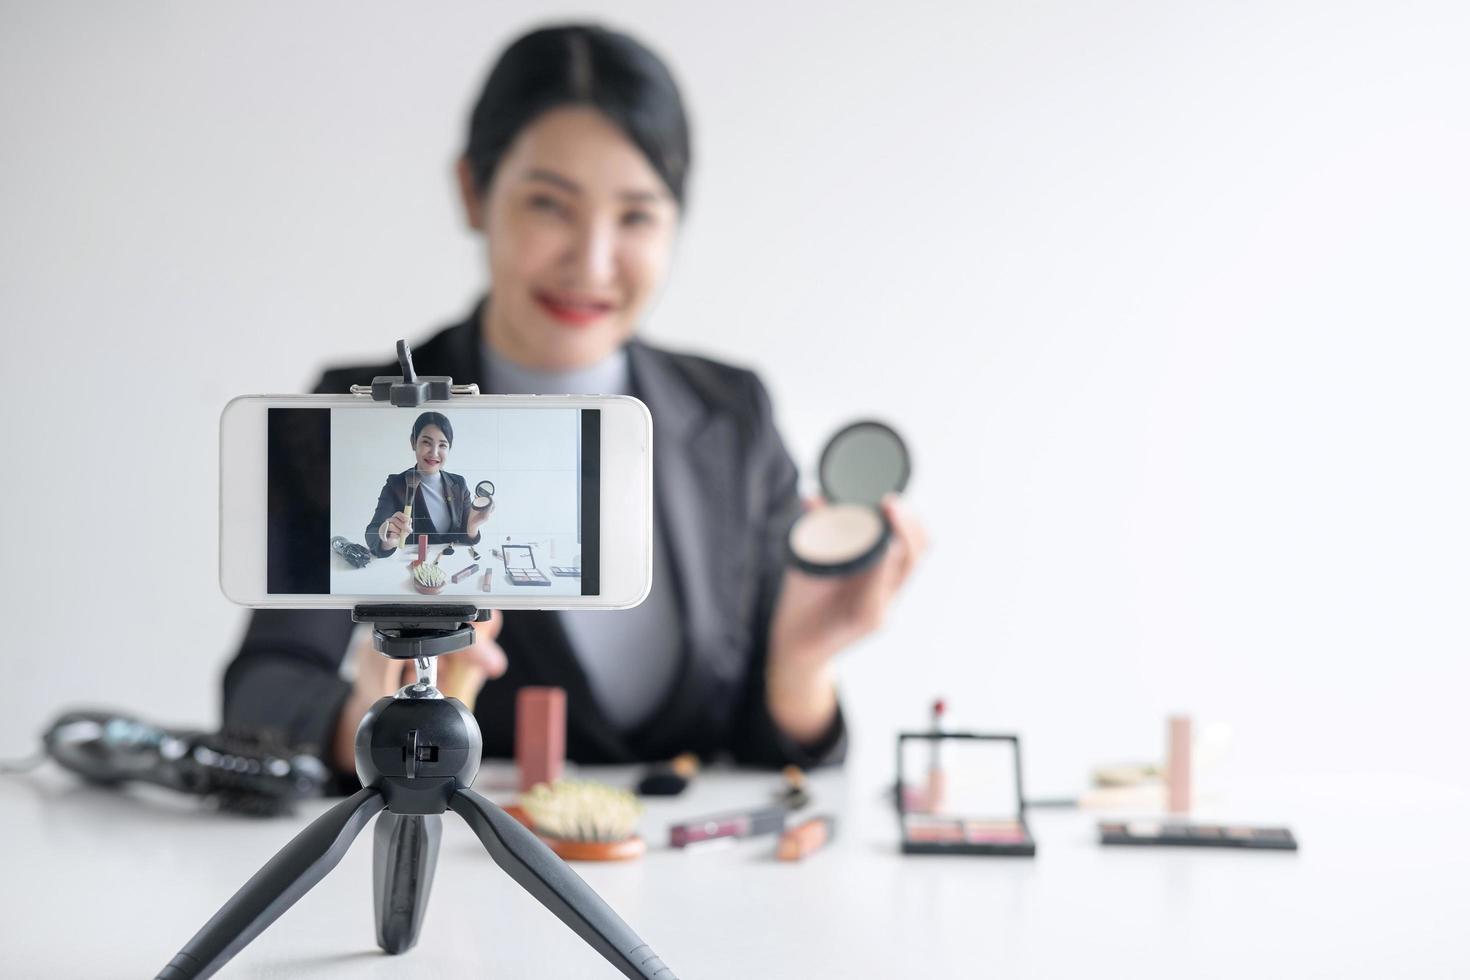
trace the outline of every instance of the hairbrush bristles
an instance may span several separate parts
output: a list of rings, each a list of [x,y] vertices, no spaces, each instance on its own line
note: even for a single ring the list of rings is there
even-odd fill
[[[536,830],[561,857],[572,860],[604,860],[636,857],[644,851],[644,843],[634,832],[644,807],[630,791],[593,782],[560,780],[552,784],[539,783],[521,797],[521,805]]]
[[[415,580],[418,585],[425,588],[441,588],[445,585],[446,577],[444,570],[436,565],[425,563],[415,565],[412,571]]]
[[[632,835],[643,808],[634,795],[628,791],[593,782],[560,780],[553,784],[539,783],[522,797],[522,805],[541,833],[569,840],[590,841],[612,841],[623,840]]]

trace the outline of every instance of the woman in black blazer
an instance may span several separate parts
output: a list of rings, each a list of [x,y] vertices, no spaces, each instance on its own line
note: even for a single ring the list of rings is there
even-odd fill
[[[405,545],[412,547],[420,535],[427,535],[429,544],[479,544],[479,530],[493,511],[493,498],[489,509],[475,510],[471,505],[470,491],[463,477],[445,470],[454,439],[452,424],[441,412],[422,412],[414,422],[410,440],[415,458],[414,466],[388,477],[380,493],[373,515],[365,531],[366,544],[376,557],[386,557]],[[404,515],[410,478],[415,486],[411,518]]]
[[[839,762],[847,744],[832,664],[837,652],[875,630],[924,546],[923,530],[896,499],[883,504],[896,533],[884,559],[865,572],[839,579],[813,578],[785,565],[783,541],[799,509],[797,472],[774,426],[770,399],[750,371],[648,345],[633,334],[665,278],[682,209],[689,166],[689,131],[678,89],[662,62],[634,39],[592,26],[536,30],[513,43],[496,63],[474,108],[458,175],[467,224],[485,237],[490,294],[464,319],[414,348],[417,369],[504,394],[627,393],[643,399],[654,418],[654,587],[642,606],[616,613],[512,611],[477,626],[475,644],[452,656],[455,668],[484,681],[475,706],[487,756],[511,754],[516,691],[524,685],[556,685],[568,692],[567,756],[587,764],[666,759],[686,750],[766,766]],[[338,674],[354,627],[345,611],[259,610],[224,681],[225,725],[317,747],[351,787],[353,735],[366,707],[405,682],[400,667],[359,644],[352,682]],[[337,393],[395,369],[386,363],[329,371],[316,390]]]

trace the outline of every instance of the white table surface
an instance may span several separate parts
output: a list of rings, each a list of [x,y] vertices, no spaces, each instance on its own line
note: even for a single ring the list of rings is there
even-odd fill
[[[680,798],[649,801],[642,827],[653,847],[641,861],[575,867],[682,978],[1020,977],[1470,976],[1470,848],[1464,844],[1465,800],[1451,788],[1389,777],[1371,787],[1331,777],[1278,789],[1303,847],[1299,853],[1101,847],[1095,841],[1096,816],[1071,810],[1038,810],[1030,818],[1039,849],[1036,859],[900,856],[895,821],[883,798],[884,773],[824,772],[813,777],[814,812],[834,811],[842,823],[836,843],[798,865],[775,861],[770,837],[687,854],[664,847],[669,822],[764,801],[779,781],[771,773],[707,772]],[[52,766],[27,776],[0,778],[4,927],[0,931],[0,976],[11,978],[151,977],[245,879],[329,803],[315,800],[290,817],[256,821],[202,810],[191,800],[152,790],[123,795],[88,787]],[[225,977],[609,977],[618,975],[498,870],[461,820],[447,813],[440,863],[420,944],[402,957],[384,956],[373,943],[370,828],[329,876],[221,971]],[[508,769],[490,764],[475,788],[504,803]],[[606,781],[628,783],[633,770],[586,770]]]

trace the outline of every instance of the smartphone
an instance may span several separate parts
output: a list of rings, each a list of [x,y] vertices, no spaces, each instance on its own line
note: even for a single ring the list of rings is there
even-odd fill
[[[467,602],[482,608],[617,609],[640,604],[650,589],[652,556],[652,420],[643,402],[624,396],[464,396],[407,409],[359,395],[238,396],[223,409],[220,430],[220,584],[228,599],[247,606],[348,608],[367,602]]]

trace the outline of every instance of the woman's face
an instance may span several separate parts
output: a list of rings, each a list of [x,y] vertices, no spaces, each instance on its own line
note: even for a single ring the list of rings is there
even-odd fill
[[[548,111],[522,131],[501,160],[485,194],[478,193],[462,160],[459,173],[470,225],[486,234],[492,299],[483,327],[495,351],[524,366],[541,370],[569,370],[597,362],[623,343],[631,334],[665,278],[679,213],[668,189],[641,151],[607,118],[592,108],[568,107]]]
[[[450,448],[449,440],[438,426],[430,424],[421,429],[414,442],[414,447],[417,469],[425,475],[439,473],[447,461]]]

